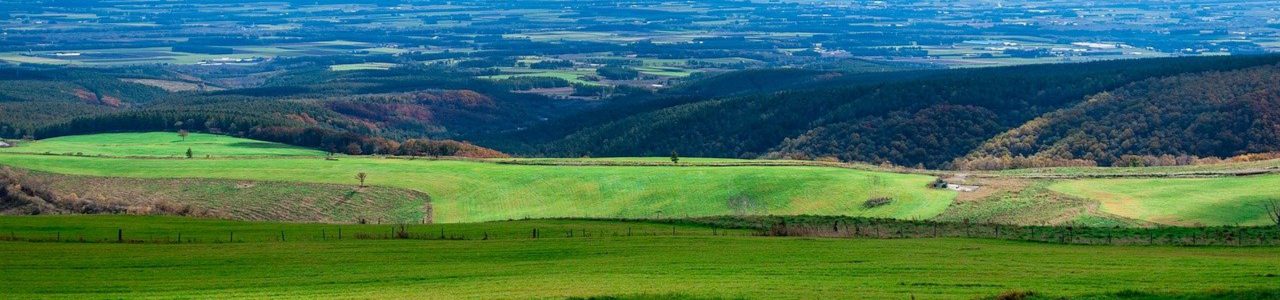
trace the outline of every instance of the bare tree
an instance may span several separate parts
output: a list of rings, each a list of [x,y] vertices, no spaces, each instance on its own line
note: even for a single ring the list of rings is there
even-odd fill
[[[1280,227],[1280,200],[1271,200],[1263,204],[1266,210],[1268,218],[1278,227]]]
[[[367,178],[367,174],[364,172],[360,172],[354,177],[359,180],[359,185],[360,189],[365,187],[365,182]]]
[[[186,141],[185,140],[189,134],[190,133],[186,130],[184,129],[178,131],[178,135],[181,137],[182,141]]]

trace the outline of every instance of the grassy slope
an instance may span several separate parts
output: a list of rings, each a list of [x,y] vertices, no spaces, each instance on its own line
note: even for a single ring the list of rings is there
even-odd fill
[[[1099,227],[1126,226],[1142,226],[1142,221],[1128,220],[1097,212],[1098,204],[1094,201],[1073,197],[1068,197],[1047,189],[1053,181],[1034,181],[1025,185],[998,191],[984,198],[964,201],[958,200],[934,220],[949,222],[989,222],[1003,224],[1039,225],[1050,224],[1054,225],[1071,224]],[[993,184],[982,188],[1000,188]]]
[[[0,242],[1,294],[14,298],[179,297],[194,295],[247,298],[404,298],[457,299],[538,298],[575,296],[678,293],[687,295],[760,298],[961,299],[993,295],[1009,289],[1031,290],[1050,295],[1068,296],[1123,290],[1158,292],[1198,292],[1210,289],[1242,289],[1275,288],[1280,248],[1264,248],[1071,246],[964,239],[856,240],[707,236],[604,236],[565,238],[434,241],[411,240],[275,241],[269,238],[238,243],[152,244]],[[175,226],[192,226],[174,218],[70,217],[2,217],[0,231],[14,230],[15,223],[44,228],[51,226],[73,227],[105,218],[141,223],[171,223]],[[519,232],[538,222],[582,222],[578,221],[526,221],[460,225],[472,231],[515,227]],[[201,228],[224,228],[215,226],[249,226],[268,231],[333,225],[229,224],[200,220]],[[634,223],[596,223],[599,228],[641,226]]]
[[[106,158],[64,156],[0,154],[0,163],[40,171],[70,174],[148,178],[209,178],[353,184],[356,172],[367,172],[369,184],[410,189],[427,193],[432,197],[436,222],[469,222],[531,217],[643,217],[666,216],[693,216],[734,214],[727,204],[729,197],[743,193],[768,210],[756,210],[751,213],[849,215],[927,219],[940,213],[951,203],[955,192],[925,188],[932,178],[927,176],[885,173],[835,168],[795,167],[579,167],[506,165],[478,162],[413,160],[347,157],[336,161],[294,158],[197,159],[191,160]],[[896,200],[890,205],[869,209],[862,208],[863,201],[873,196],[890,196]]]
[[[1280,200],[1280,174],[1242,177],[1161,179],[1093,179],[1064,181],[1050,186],[1051,190],[1070,195],[1100,201],[1102,211],[1126,217],[1173,225],[1261,225],[1268,224],[1262,202],[1272,200]]]
[[[210,213],[208,215],[241,220],[308,221],[353,223],[360,219],[389,222],[398,220],[416,222],[426,218],[426,207],[430,199],[426,194],[409,190],[383,187],[368,187],[360,189],[353,185],[206,179],[147,179],[67,175],[46,173],[30,173],[36,178],[65,197],[72,193],[81,198],[109,199],[118,203],[143,203],[156,202],[189,204]]]
[[[211,156],[216,157],[243,156],[323,156],[325,152],[281,144],[212,134],[192,133],[184,140],[175,133],[165,132],[150,132],[148,133],[114,133],[57,137],[30,143],[24,143],[12,148],[0,148],[4,152],[39,153],[63,154],[68,153],[80,153],[90,156],[136,156],[159,157],[184,157],[187,149],[191,148],[195,157]]]

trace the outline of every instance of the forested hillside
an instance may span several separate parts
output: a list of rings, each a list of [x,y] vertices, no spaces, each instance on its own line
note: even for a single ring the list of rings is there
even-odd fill
[[[1151,59],[973,69],[882,72],[821,71],[789,69],[734,72],[689,81],[665,90],[626,89],[605,100],[557,98],[520,91],[533,86],[564,84],[536,78],[476,79],[473,73],[430,66],[404,66],[381,70],[333,71],[330,65],[355,62],[334,58],[280,59],[267,64],[196,76],[158,67],[72,68],[49,69],[9,66],[0,73],[0,136],[40,138],[117,131],[187,131],[219,133],[354,154],[455,155],[502,156],[484,146],[526,156],[668,156],[673,150],[684,156],[832,159],[936,168],[1003,168],[1020,166],[1116,164],[1128,155],[1223,156],[1277,150],[1274,114],[1277,55]],[[474,140],[481,146],[447,140]],[[1012,163],[1034,157],[1035,163]]]
[[[937,71],[922,71],[861,74],[857,76],[832,76],[828,79],[781,91],[691,101],[659,107],[631,104],[621,107],[635,109],[623,114],[611,107],[602,108],[603,114],[621,117],[601,120],[595,124],[584,124],[576,120],[558,121],[583,125],[581,129],[541,144],[535,154],[554,156],[645,156],[666,155],[673,151],[689,156],[814,158],[831,157],[847,161],[888,162],[901,165],[943,168],[999,134],[1046,113],[1078,104],[1091,95],[1150,78],[1217,70],[1231,70],[1276,63],[1280,58],[1274,56],[1151,59],[1142,61],[1122,61]]]
[[[1227,157],[1249,153],[1280,151],[1280,66],[1270,65],[1229,72],[1210,72],[1144,80],[1112,91],[1100,93],[1073,107],[1050,113],[992,139],[959,163],[962,167],[984,169],[1017,167],[1012,158],[1023,157],[1048,163],[1061,164],[1076,160],[1093,161],[1101,165],[1123,166],[1188,164],[1195,157]]]
[[[556,101],[539,95],[512,93],[511,83],[475,79],[428,67],[407,67],[402,69],[335,72],[315,60],[283,60],[244,72],[246,77],[267,73],[266,80],[252,88],[222,89],[198,78],[147,67],[107,69],[46,69],[11,67],[0,71],[0,136],[11,138],[43,138],[77,134],[119,131],[183,130],[229,134],[349,153],[395,153],[393,140],[420,139],[452,139],[474,133],[509,130],[557,115],[562,107],[578,105],[573,101]],[[198,90],[173,91],[133,82],[139,79],[197,86]],[[450,147],[474,148],[479,152],[494,152],[464,143],[452,143]]]

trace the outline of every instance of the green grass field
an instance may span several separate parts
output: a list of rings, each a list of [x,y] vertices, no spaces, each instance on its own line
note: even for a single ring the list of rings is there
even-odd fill
[[[561,217],[658,217],[724,215],[735,213],[728,203],[730,196],[746,195],[757,209],[748,213],[850,215],[926,219],[938,214],[951,203],[955,192],[926,188],[932,177],[819,167],[581,167],[506,165],[480,162],[389,159],[358,157],[345,157],[335,161],[295,158],[191,159],[143,159],[7,154],[0,156],[0,164],[47,172],[84,175],[145,178],[206,178],[356,184],[356,172],[366,172],[371,185],[405,188],[424,192],[432,196],[437,222],[472,222],[518,218]],[[861,207],[866,199],[882,196],[895,198],[892,204],[869,209]]]
[[[586,227],[598,233],[650,226],[655,230],[669,230],[670,226],[627,222],[573,221],[526,221],[447,225],[421,229],[425,231],[469,232],[470,240],[390,240],[318,239],[320,228],[336,230],[334,225],[251,223],[147,217],[0,217],[0,233],[53,235],[54,231],[99,230],[114,238],[112,227],[126,225],[128,238],[146,239],[144,226],[159,236],[179,227],[202,240],[191,243],[156,243],[0,242],[1,295],[14,298],[182,298],[197,295],[213,298],[318,298],[531,299],[643,294],[706,297],[817,299],[969,299],[993,296],[1008,290],[1031,290],[1047,296],[1075,296],[1129,290],[1157,293],[1199,293],[1209,290],[1251,290],[1277,287],[1280,248],[1070,246],[969,239],[821,239],[710,235],[707,228],[681,227],[677,236],[631,236],[597,235],[582,237],[474,239],[476,231],[527,233],[530,227],[569,229]],[[209,242],[200,232],[219,236],[228,229],[244,233],[245,240],[234,243]],[[284,228],[288,237],[282,242],[270,236]],[[348,225],[346,234],[354,235],[358,226]],[[373,232],[386,226],[366,225]]]
[[[932,176],[857,169],[792,165],[801,162],[710,158],[683,158],[678,167],[665,157],[495,159],[486,161],[431,160],[343,156],[335,161],[321,159],[323,152],[278,144],[207,134],[193,134],[183,141],[173,132],[101,134],[52,138],[0,150],[0,164],[38,171],[79,175],[150,179],[190,178],[355,185],[355,173],[366,172],[369,185],[425,192],[432,197],[433,221],[453,223],[529,218],[566,217],[649,218],[749,214],[804,214],[931,219],[950,209],[944,220],[970,219],[1030,224],[1066,222],[1102,226],[1141,224],[1147,222],[1170,225],[1266,225],[1261,203],[1279,196],[1277,175],[1194,179],[1075,179],[1052,182],[1036,179],[1038,192],[1020,192],[990,201],[953,204],[956,192],[926,188]],[[1068,168],[992,173],[1003,176],[1038,174],[1089,175],[1187,173],[1269,168],[1275,161],[1181,167],[1130,168]],[[378,201],[368,207],[397,207],[397,211],[421,210],[422,203]],[[862,202],[873,197],[892,197],[892,204],[866,209]],[[181,156],[189,146],[198,159],[156,159]],[[354,214],[325,214],[326,218],[350,219]],[[302,201],[295,198],[268,201],[279,207],[289,201]],[[1053,192],[1072,198],[1055,199]],[[30,153],[73,154],[77,155],[38,155]],[[249,198],[236,206],[256,201]],[[335,196],[322,199],[347,199]]]
[[[1094,179],[1065,181],[1051,185],[1049,189],[1073,196],[1099,201],[1103,211],[1121,216],[1171,225],[1270,225],[1263,204],[1267,201],[1280,201],[1280,175],[1242,177],[1157,179]]]
[[[17,147],[7,148],[0,148],[0,152],[67,154],[80,153],[87,156],[166,157],[185,157],[185,153],[188,148],[192,149],[194,157],[277,156],[324,156],[325,152],[281,144],[212,134],[192,133],[184,139],[175,132],[152,132],[148,133],[111,133],[87,135],[69,136],[46,139],[28,143],[19,143]]]
[[[389,63],[379,63],[375,62],[373,63],[343,64],[339,65],[331,65],[330,68],[331,71],[342,71],[365,70],[387,70],[398,65]]]
[[[436,222],[471,222],[527,218],[566,217],[626,217],[630,218],[726,215],[738,213],[761,214],[812,214],[927,219],[940,213],[954,200],[955,192],[926,188],[933,178],[929,176],[819,167],[781,166],[711,167],[630,166],[622,167],[592,166],[543,166],[443,160],[413,160],[367,157],[343,157],[335,161],[318,158],[258,157],[227,159],[153,159],[90,157],[58,155],[1,154],[0,164],[38,171],[78,175],[141,178],[198,178],[350,184],[356,184],[355,173],[366,172],[369,185],[402,188],[428,193],[432,199]],[[87,145],[85,152],[98,147],[106,154],[158,154],[162,151],[135,145],[174,144],[175,135],[162,133],[136,134],[133,142],[111,147],[91,146],[126,138],[119,136],[90,135],[63,139],[96,141]],[[196,152],[219,156],[231,154],[256,154],[261,148],[244,149],[235,142],[212,145]],[[892,197],[892,204],[864,209],[863,202],[873,197]],[[12,149],[47,147],[38,142]],[[291,154],[309,153],[292,148],[288,148]],[[729,198],[748,199],[731,204]],[[200,141],[189,137],[189,143]]]

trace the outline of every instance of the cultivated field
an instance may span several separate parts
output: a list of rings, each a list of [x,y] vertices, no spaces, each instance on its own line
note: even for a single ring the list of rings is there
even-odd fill
[[[1127,291],[1125,299],[1155,299],[1151,294],[1205,293],[1212,290],[1247,291],[1276,288],[1279,248],[1074,246],[972,239],[808,239],[744,236],[734,232],[713,236],[710,228],[627,222],[573,221],[528,221],[440,225],[410,229],[417,235],[466,235],[467,240],[366,240],[353,238],[359,231],[371,235],[392,231],[389,226],[343,225],[345,238],[336,240],[337,225],[250,223],[146,217],[80,217],[0,217],[0,232],[16,231],[18,236],[44,235],[50,242],[0,242],[0,266],[1,294],[19,298],[148,297],[179,297],[195,295],[222,298],[417,298],[442,299],[545,298],[651,295],[650,299],[683,298],[753,298],[969,299],[995,296],[1010,290],[1034,291],[1043,296],[1077,296]],[[125,228],[125,239],[139,239],[130,243],[77,243],[74,231],[109,240],[115,238],[116,228]],[[173,244],[176,229],[184,230],[193,240]],[[236,230],[236,243],[216,242],[229,230]],[[1275,292],[1229,296],[1265,299]],[[567,236],[566,231],[583,229],[590,235]],[[533,240],[531,228],[540,228],[544,236]],[[493,234],[495,239],[479,240],[484,231]],[[59,230],[64,242],[52,242]],[[285,241],[274,237],[284,230]]]

